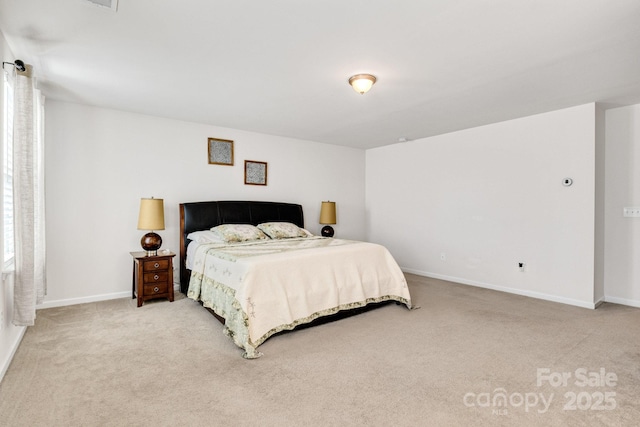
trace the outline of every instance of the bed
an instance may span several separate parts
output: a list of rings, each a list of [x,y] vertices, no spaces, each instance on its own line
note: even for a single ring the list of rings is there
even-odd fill
[[[253,201],[211,201],[180,204],[180,291],[210,310],[224,325],[224,331],[244,352],[242,356],[249,359],[261,357],[257,347],[274,334],[312,323],[342,313],[348,313],[393,300],[411,309],[411,299],[405,278],[392,256],[383,246],[370,243],[313,236],[304,229],[304,217],[301,205],[288,203]],[[231,230],[234,239],[209,240],[198,237],[204,233],[209,237],[211,228],[217,232]],[[252,234],[256,228],[260,235],[239,239],[235,233],[239,229]]]

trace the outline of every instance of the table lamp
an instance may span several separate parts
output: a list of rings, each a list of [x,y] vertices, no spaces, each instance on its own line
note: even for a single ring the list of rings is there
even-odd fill
[[[336,206],[335,202],[327,201],[323,201],[321,207],[320,218],[319,223],[325,225],[321,230],[321,235],[324,237],[334,237],[334,228],[327,224],[336,224]]]
[[[157,199],[153,198],[141,198],[138,223],[137,229],[142,230],[149,230],[150,232],[144,235],[141,240],[141,247],[147,252],[147,256],[153,256],[157,255],[157,250],[161,247],[162,241],[161,237],[153,230],[164,230],[164,212],[163,199]]]

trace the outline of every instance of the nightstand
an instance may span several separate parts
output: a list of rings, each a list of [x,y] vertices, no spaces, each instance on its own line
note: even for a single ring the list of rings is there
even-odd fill
[[[132,298],[137,298],[137,306],[139,307],[147,300],[159,298],[168,298],[171,303],[174,299],[173,276],[173,258],[176,254],[171,252],[153,256],[149,256],[143,251],[129,253],[133,256],[133,269]]]

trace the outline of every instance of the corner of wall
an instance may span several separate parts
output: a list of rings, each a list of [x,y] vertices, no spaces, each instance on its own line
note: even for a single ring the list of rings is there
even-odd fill
[[[594,302],[603,301],[605,294],[605,281],[604,277],[605,263],[605,172],[606,136],[606,118],[604,106],[596,103],[595,114],[595,203],[594,209],[595,213],[594,236]]]
[[[26,331],[27,327],[23,326],[21,327],[13,327],[16,329],[16,333],[12,334],[14,339],[9,340],[5,343],[3,339],[2,354],[0,354],[0,382],[1,382],[8,369],[19,346],[23,338]]]

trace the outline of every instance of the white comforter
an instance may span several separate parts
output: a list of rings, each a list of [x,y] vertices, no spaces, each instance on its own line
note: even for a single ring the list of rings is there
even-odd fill
[[[255,349],[271,335],[341,310],[359,307],[375,302],[394,300],[411,307],[411,299],[404,275],[387,249],[377,244],[319,237],[311,237],[239,243],[231,245],[211,244],[199,245],[194,254],[188,297],[199,301],[226,319],[225,331],[237,345],[245,349],[244,358],[254,358],[262,355]]]

